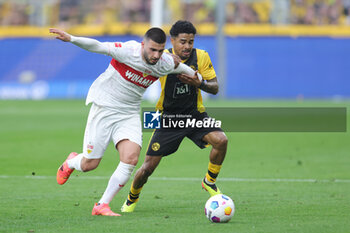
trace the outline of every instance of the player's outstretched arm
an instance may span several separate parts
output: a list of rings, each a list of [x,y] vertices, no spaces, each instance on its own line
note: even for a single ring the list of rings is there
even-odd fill
[[[76,37],[71,35],[67,33],[62,30],[54,28],[52,28],[48,31],[57,35],[56,38],[62,41],[66,42],[70,42],[88,51],[102,54],[109,55],[109,47],[107,43],[103,43],[98,41],[94,39],[82,37]]]
[[[58,39],[65,42],[70,42],[71,40],[71,35],[70,35],[62,30],[54,28],[51,28],[49,29],[50,33],[53,33],[57,35],[56,38],[57,39]]]

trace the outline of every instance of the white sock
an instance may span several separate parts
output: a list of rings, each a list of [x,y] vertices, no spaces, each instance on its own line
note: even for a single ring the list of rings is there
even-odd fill
[[[215,181],[214,183],[210,181],[205,177],[205,182],[210,185],[213,184],[215,184]]]
[[[102,197],[99,202],[100,203],[104,203],[109,204],[117,193],[121,190],[128,181],[135,167],[136,166],[128,164],[121,162],[120,162],[117,168],[111,177],[108,183],[108,185]]]
[[[82,153],[78,155],[72,159],[68,160],[67,161],[68,167],[72,169],[74,168],[75,170],[82,171],[81,166],[81,161],[83,157],[83,154]]]

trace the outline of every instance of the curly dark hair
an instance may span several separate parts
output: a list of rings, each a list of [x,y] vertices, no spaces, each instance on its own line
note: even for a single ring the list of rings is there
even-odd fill
[[[174,24],[172,26],[170,32],[171,37],[176,37],[180,34],[182,33],[191,34],[196,34],[196,29],[192,23],[188,21],[183,20],[179,20]]]

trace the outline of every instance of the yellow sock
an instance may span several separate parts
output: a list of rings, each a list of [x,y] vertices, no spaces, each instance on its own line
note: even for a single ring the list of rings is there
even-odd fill
[[[139,197],[139,195],[143,187],[141,187],[137,189],[136,190],[133,186],[133,183],[132,183],[128,197],[128,200],[131,202],[137,202],[137,201]]]
[[[214,163],[209,162],[208,168],[208,172],[206,174],[206,179],[208,182],[215,183],[216,181],[216,179],[219,173],[222,166],[223,165],[212,164]]]

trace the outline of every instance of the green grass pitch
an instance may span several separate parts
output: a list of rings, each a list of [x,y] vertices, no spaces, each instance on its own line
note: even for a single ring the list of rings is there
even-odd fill
[[[217,182],[221,190],[235,201],[236,211],[232,220],[226,224],[212,224],[204,217],[204,205],[209,196],[201,187],[200,182],[207,169],[209,149],[200,150],[190,141],[186,139],[175,154],[163,159],[160,165],[142,191],[140,201],[134,213],[125,214],[121,217],[111,217],[91,216],[92,205],[101,197],[109,178],[119,161],[113,146],[109,147],[99,167],[94,171],[87,173],[74,172],[71,179],[63,187],[56,184],[55,176],[57,168],[71,151],[81,151],[85,125],[89,109],[82,100],[52,100],[48,101],[0,101],[0,232],[202,232],[318,232],[350,232],[350,136],[348,132],[344,133],[227,133],[229,144],[227,156]],[[350,102],[310,101],[299,102],[287,101],[221,101],[208,102],[207,106],[268,107],[350,107]],[[127,195],[131,181],[125,187],[111,203],[112,210],[118,212]],[[144,147],[141,153],[138,167],[142,164],[147,144],[151,133],[147,132],[144,136]]]

